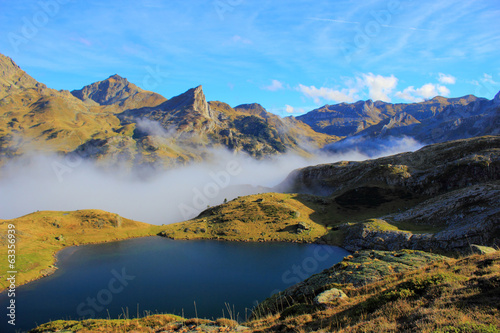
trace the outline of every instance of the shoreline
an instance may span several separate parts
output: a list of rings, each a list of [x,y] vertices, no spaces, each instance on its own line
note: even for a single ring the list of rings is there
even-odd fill
[[[58,261],[57,255],[63,250],[73,247],[77,247],[91,245],[103,244],[123,241],[131,239],[145,238],[150,237],[163,237],[156,234],[157,235],[139,236],[134,236],[126,238],[101,241],[96,242],[92,242],[81,244],[71,245],[65,246],[53,253],[52,254],[53,261],[48,268],[43,269],[39,271],[40,275],[32,279],[20,283],[18,285],[16,280],[16,288],[17,288],[53,275],[59,268],[57,265]],[[7,291],[10,288],[6,287],[7,288],[0,289],[0,295]],[[46,271],[48,272],[42,274],[42,272]]]
[[[59,268],[57,265],[58,261],[58,256],[61,251],[73,247],[77,247],[91,245],[104,244],[108,243],[126,241],[126,240],[143,238],[154,237],[160,237],[176,241],[197,241],[202,240],[228,242],[257,243],[271,243],[269,242],[283,243],[312,244],[334,246],[344,249],[337,245],[317,243],[317,240],[313,241],[284,239],[254,240],[244,239],[229,239],[218,237],[208,238],[195,238],[183,239],[164,236],[159,233],[154,235],[131,237],[121,239],[117,239],[73,245],[65,246],[53,253],[52,252],[53,261],[48,268],[42,270],[38,272],[48,271],[45,273],[16,285],[17,288],[53,275]],[[2,294],[8,290],[8,286],[7,288],[0,289],[0,294]]]

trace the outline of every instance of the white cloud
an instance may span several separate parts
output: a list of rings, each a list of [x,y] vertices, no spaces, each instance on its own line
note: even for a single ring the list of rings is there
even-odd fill
[[[271,85],[263,87],[263,89],[271,91],[275,91],[283,89],[283,83],[277,80],[273,79]]]
[[[353,102],[361,98],[357,94],[367,95],[374,100],[379,100],[387,102],[391,101],[390,95],[397,86],[398,80],[394,75],[389,76],[375,75],[372,73],[363,73],[353,78],[348,78],[344,80],[343,85],[347,88],[337,89],[329,88],[325,87],[317,88],[314,86],[305,86],[301,84],[296,88],[306,96],[314,99],[315,103],[319,103],[321,99],[328,101],[343,102]],[[363,91],[366,87],[368,91]]]
[[[390,102],[392,100],[389,96],[396,87],[399,80],[393,75],[386,77],[379,75],[374,75],[372,72],[367,74],[362,74],[361,85],[368,87],[369,91],[369,97],[376,101],[378,100],[386,102]]]
[[[329,88],[324,87],[318,88],[314,86],[307,86],[300,84],[296,89],[304,94],[304,95],[313,99],[315,103],[319,104],[321,99],[328,101],[341,102],[354,102],[355,100],[354,96],[357,92],[357,89],[346,89],[336,90]]]
[[[438,85],[437,88],[440,96],[448,96],[450,95],[450,91],[446,86],[442,86]]]
[[[285,109],[284,109],[286,113],[290,114],[299,113],[303,113],[306,111],[302,108],[294,108],[294,107],[289,105],[285,105]]]
[[[407,88],[402,91],[398,91],[395,95],[399,98],[414,102],[420,102],[434,97],[439,95],[442,96],[449,96],[450,90],[445,86],[437,84],[428,83],[419,88],[415,88],[411,86]]]
[[[482,78],[481,79],[482,82],[493,84],[497,84],[498,83],[494,81],[492,75],[491,75],[484,73]]]
[[[454,84],[456,83],[456,79],[455,77],[451,75],[447,75],[442,73],[439,73],[438,81],[443,84]]]

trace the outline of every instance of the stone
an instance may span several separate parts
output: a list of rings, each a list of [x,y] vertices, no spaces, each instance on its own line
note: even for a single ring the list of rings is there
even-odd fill
[[[308,230],[310,230],[310,226],[307,224],[303,222],[299,222],[297,225],[297,229]]]
[[[315,304],[322,305],[327,305],[338,299],[347,298],[349,297],[341,290],[336,288],[332,288],[321,293],[317,296],[315,297],[314,302]]]
[[[497,251],[497,250],[491,247],[483,246],[473,244],[470,246],[472,254],[473,253],[482,254],[487,254],[492,253]]]

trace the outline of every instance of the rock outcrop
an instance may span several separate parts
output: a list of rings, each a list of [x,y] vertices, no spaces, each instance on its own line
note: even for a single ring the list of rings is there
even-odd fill
[[[420,196],[433,196],[472,185],[500,179],[500,136],[488,136],[477,138],[460,140],[426,146],[416,152],[400,154],[382,158],[360,162],[341,162],[308,167],[294,171],[287,178],[278,188],[287,189],[291,192],[310,193],[338,196],[351,194],[356,197],[356,192],[363,188],[382,188]]]
[[[439,252],[459,252],[466,253],[471,252],[471,244],[479,244],[489,246],[500,246],[500,184],[494,183],[492,184],[481,184],[454,191],[428,200],[404,212],[383,217],[379,219],[353,225],[345,224],[339,227],[344,233],[343,247],[351,251],[366,249],[391,250],[410,249]],[[430,229],[440,230],[432,233],[413,233],[409,231],[401,231],[394,227],[400,225],[412,225]]]
[[[265,314],[281,312],[285,308],[293,304],[307,303],[314,299],[324,292],[333,288],[337,289],[341,292],[335,292],[336,295],[341,296],[346,293],[341,289],[346,288],[363,286],[379,280],[388,275],[409,271],[436,261],[446,260],[447,257],[435,254],[418,251],[405,250],[399,251],[388,251],[368,250],[354,253],[350,256],[344,258],[344,260],[320,273],[314,275],[301,282],[273,295],[260,304],[253,312],[253,317],[260,317],[260,314]]]

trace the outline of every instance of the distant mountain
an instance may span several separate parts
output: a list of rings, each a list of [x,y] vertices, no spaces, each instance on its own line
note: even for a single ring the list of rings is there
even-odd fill
[[[163,132],[163,136],[170,138],[169,150],[174,145],[184,147],[196,145],[201,146],[221,146],[237,152],[242,150],[252,156],[260,158],[269,155],[281,154],[291,151],[307,155],[310,148],[317,149],[340,138],[315,132],[308,126],[291,119],[283,119],[268,112],[260,104],[242,105],[233,108],[225,103],[217,101],[207,102],[201,86],[197,86],[155,107],[149,107],[129,110],[117,115],[123,124],[127,126],[135,124],[134,139],[151,142],[151,127],[143,126],[146,120],[149,125],[159,125]]]
[[[151,107],[160,104],[167,99],[156,93],[143,90],[132,83],[116,74],[107,79],[84,87],[79,90],[75,90],[71,91],[71,94],[83,101],[92,105],[118,105],[123,110],[142,107]]]
[[[157,93],[144,90],[116,74],[106,79],[72,91],[50,89],[27,74],[8,57],[0,55],[0,165],[7,159],[35,151],[75,154],[108,163],[123,162],[129,166],[146,164],[164,167],[210,158],[212,148],[225,148],[235,152],[244,152],[256,158],[293,152],[307,157],[318,150],[335,151],[350,149],[372,152],[385,146],[383,141],[396,137],[410,136],[426,144],[477,136],[499,134],[500,97],[490,100],[469,95],[459,98],[436,97],[423,103],[395,104],[369,100],[348,104],[326,105],[301,116],[283,118],[268,112],[258,103],[240,105],[233,108],[224,102],[207,100],[201,85],[168,100]]]
[[[147,164],[166,167],[209,158],[213,148],[226,148],[235,152],[244,152],[257,158],[290,152],[306,155],[341,138],[313,131],[309,126],[294,119],[283,119],[268,112],[258,104],[241,105],[234,108],[220,101],[207,102],[202,87],[198,86],[168,100],[159,94],[141,89],[126,79],[116,75],[71,92],[64,90],[59,91],[49,88],[35,80],[22,70],[8,57],[0,55],[0,68],[2,75],[0,79],[0,164],[11,158],[35,151],[73,154],[107,163],[124,163],[130,166]]]
[[[99,108],[87,105],[66,91],[59,91],[48,88],[43,84],[38,82],[18,67],[11,59],[0,54],[0,68],[1,72],[0,83],[0,164],[7,158],[15,157],[29,151],[70,153],[85,141],[98,138],[113,132],[114,126],[118,125],[111,114],[103,113]]]
[[[492,101],[470,95],[458,98],[445,98],[439,96],[425,102],[406,104],[393,104],[380,101],[361,101],[351,104],[326,105],[296,118],[309,125],[316,131],[323,133],[344,136],[344,140],[327,147],[330,150],[356,149],[360,150],[373,149],[372,145],[363,145],[363,142],[381,142],[387,139],[404,136],[412,137],[421,142],[429,144],[484,135],[495,135],[500,134],[500,98],[498,94]]]

